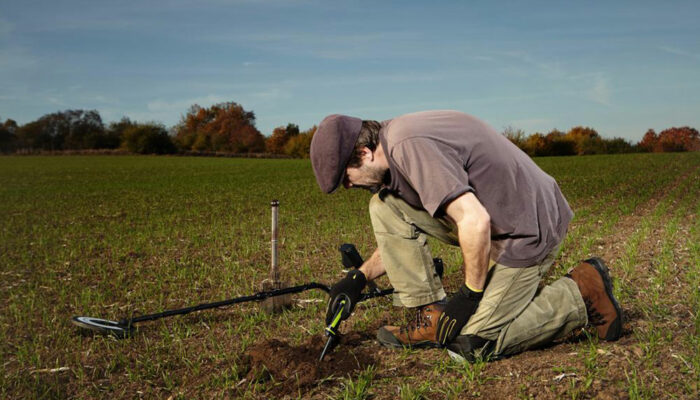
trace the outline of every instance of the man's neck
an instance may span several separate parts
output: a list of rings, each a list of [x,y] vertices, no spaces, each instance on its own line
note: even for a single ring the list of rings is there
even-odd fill
[[[379,143],[376,148],[373,155],[374,155],[375,161],[379,167],[384,168],[388,170],[389,166],[388,161],[385,155],[383,147],[381,143]]]

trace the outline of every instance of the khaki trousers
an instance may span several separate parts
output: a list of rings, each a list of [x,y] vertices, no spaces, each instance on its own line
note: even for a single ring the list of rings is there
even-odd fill
[[[587,320],[586,308],[576,283],[569,278],[563,277],[538,291],[539,282],[552,264],[559,250],[558,245],[540,264],[524,268],[512,268],[492,262],[488,273],[484,295],[476,311],[462,330],[460,335],[474,335],[489,341],[494,355],[499,356],[513,354],[551,342],[586,324]],[[458,247],[456,227],[444,218],[434,218],[424,210],[414,208],[401,199],[384,190],[371,197],[369,208],[371,220],[381,257],[388,277],[395,290],[393,304],[406,307],[417,307],[444,299],[446,295],[441,282],[434,269],[432,258],[427,242],[428,235]]]

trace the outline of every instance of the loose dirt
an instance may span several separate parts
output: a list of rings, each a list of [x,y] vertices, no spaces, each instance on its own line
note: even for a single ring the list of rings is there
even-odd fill
[[[358,333],[349,333],[341,338],[340,344],[332,351],[326,354],[323,361],[318,360],[326,341],[326,336],[315,335],[297,347],[284,341],[273,339],[256,344],[247,351],[244,361],[248,369],[245,381],[252,383],[262,381],[271,381],[276,383],[274,391],[277,396],[293,393],[304,392],[322,382],[335,378],[353,376],[371,365],[377,365],[377,361],[372,354],[371,347],[362,345],[368,338]]]

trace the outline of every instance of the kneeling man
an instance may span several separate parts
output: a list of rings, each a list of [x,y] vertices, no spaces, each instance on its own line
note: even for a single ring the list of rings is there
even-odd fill
[[[585,260],[563,277],[538,291],[539,282],[555,260],[573,214],[557,183],[505,137],[477,118],[457,111],[428,111],[404,115],[381,123],[342,115],[329,115],[320,124],[311,142],[311,160],[318,184],[324,192],[331,193],[342,184],[346,188],[364,188],[374,193],[368,206],[378,248],[366,262],[332,287],[328,319],[335,301],[341,296],[350,300],[350,313],[367,283],[386,273],[394,289],[394,305],[416,308],[417,316],[408,326],[383,326],[376,334],[381,344],[392,347],[446,347],[453,358],[470,360],[476,357],[498,358],[546,344],[588,324],[593,326],[601,340],[617,340],[622,332],[622,311],[612,292],[612,283],[604,262],[597,258]],[[448,299],[432,262],[427,235],[462,248],[464,280],[457,292]]]

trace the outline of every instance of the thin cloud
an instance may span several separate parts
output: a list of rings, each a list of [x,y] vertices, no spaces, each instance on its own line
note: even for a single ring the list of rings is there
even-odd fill
[[[270,64],[265,62],[251,61],[245,61],[240,64],[244,67],[260,67],[267,66]]]
[[[534,66],[540,71],[544,73],[547,77],[556,79],[563,78],[567,78],[567,75],[561,66],[559,61],[549,62],[543,62],[523,51],[502,51],[500,52],[494,52],[494,54],[508,57],[521,62],[526,65]],[[511,67],[516,70],[519,70],[518,66],[516,65]]]
[[[593,87],[586,91],[586,94],[589,99],[595,102],[603,105],[610,106],[611,104],[610,100],[611,92],[607,80],[600,76],[598,76],[595,81]]]
[[[264,101],[271,101],[283,99],[288,99],[292,97],[291,93],[287,91],[282,90],[278,88],[271,88],[269,89],[253,93],[250,96],[256,99]]]
[[[680,55],[680,56],[692,58],[696,60],[700,60],[700,54],[696,54],[676,48],[673,48],[664,46],[660,46],[659,49],[665,52],[676,55]]]
[[[44,99],[49,103],[58,106],[65,107],[69,105],[61,98],[57,97],[48,97]]]

